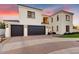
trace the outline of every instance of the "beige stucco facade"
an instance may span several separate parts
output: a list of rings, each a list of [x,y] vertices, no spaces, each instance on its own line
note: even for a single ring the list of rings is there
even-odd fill
[[[66,33],[66,25],[69,25],[70,27],[70,32],[73,32],[73,15],[69,13],[64,12],[60,12],[56,14],[50,17],[53,18],[53,22],[49,22],[51,23],[51,30],[53,25],[53,32],[56,32],[56,34],[62,34]],[[66,15],[69,15],[70,16],[70,20],[68,22],[66,19]],[[59,17],[59,21],[57,21],[57,14]],[[56,26],[57,27],[58,25],[58,32],[57,30]]]
[[[42,24],[44,15],[42,15],[42,10],[41,9],[37,9],[23,6],[18,5],[19,11],[19,23],[12,23],[15,24],[20,24],[24,25],[24,36],[28,36],[27,33],[28,33],[27,26],[30,25],[34,25],[45,26],[46,27],[45,31],[47,36],[48,32],[56,32],[56,34],[62,34],[66,33],[66,25],[69,25],[70,29],[70,32],[73,32],[73,14],[66,12],[61,11],[63,12],[59,12],[51,16],[47,16],[48,18],[48,24]],[[28,18],[27,15],[27,11],[31,11],[35,12],[35,18]],[[6,34],[5,35],[6,37],[10,37],[11,36],[10,32],[11,33],[10,25],[7,29],[6,27]],[[65,15],[69,15],[70,16],[70,20],[68,21],[66,21],[66,19]],[[59,21],[57,21],[57,15],[59,15]],[[53,22],[51,22],[51,21],[53,17]],[[58,32],[57,29],[57,25],[58,27]],[[52,27],[53,25],[53,29],[52,31]],[[12,24],[11,22],[10,24]]]

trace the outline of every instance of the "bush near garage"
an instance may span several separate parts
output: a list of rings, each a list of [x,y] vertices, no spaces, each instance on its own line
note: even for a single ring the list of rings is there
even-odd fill
[[[0,29],[5,29],[5,23],[1,22],[0,23]]]

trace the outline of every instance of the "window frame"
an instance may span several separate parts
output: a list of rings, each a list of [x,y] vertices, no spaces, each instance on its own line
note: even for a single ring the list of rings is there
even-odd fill
[[[68,25],[66,25],[66,32],[70,32],[70,26]]]
[[[57,24],[57,31],[59,31],[59,26]]]
[[[57,21],[59,21],[59,15],[57,15]]]
[[[52,25],[52,31],[54,31],[54,27]]]
[[[43,22],[42,23],[48,24],[48,17],[43,17]]]
[[[70,16],[69,15],[65,15],[66,19],[66,21],[70,21]]]
[[[52,16],[51,21],[53,24],[53,18]]]
[[[27,17],[30,18],[35,18],[35,12],[31,11],[27,11]]]

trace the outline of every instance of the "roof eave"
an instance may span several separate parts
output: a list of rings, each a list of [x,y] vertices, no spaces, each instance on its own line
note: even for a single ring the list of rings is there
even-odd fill
[[[28,6],[21,4],[17,4],[17,5],[25,7],[27,7],[39,10],[44,10],[42,9],[41,9],[33,7]]]
[[[53,16],[59,13],[60,12],[64,12],[74,15],[74,13],[62,10],[59,11],[52,15],[50,16]]]

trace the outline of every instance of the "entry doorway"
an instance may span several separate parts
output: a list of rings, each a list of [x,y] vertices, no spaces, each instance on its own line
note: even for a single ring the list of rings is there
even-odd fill
[[[70,32],[70,26],[68,25],[66,25],[66,32]]]

